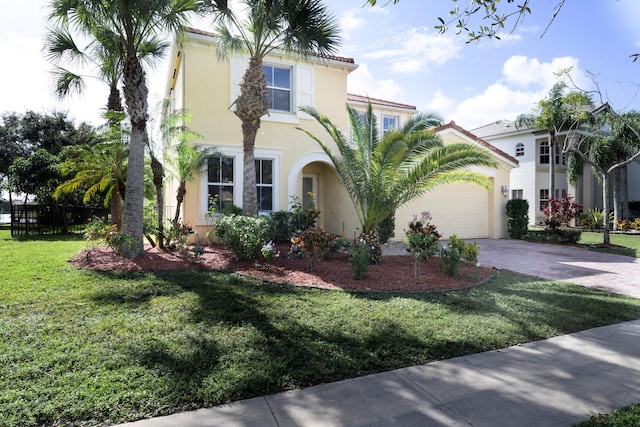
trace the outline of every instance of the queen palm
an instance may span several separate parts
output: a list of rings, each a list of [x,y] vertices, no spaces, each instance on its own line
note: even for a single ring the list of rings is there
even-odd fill
[[[214,32],[218,42],[218,55],[223,59],[233,52],[241,52],[249,55],[249,65],[240,84],[240,95],[235,101],[235,113],[242,122],[244,162],[243,167],[243,214],[251,216],[257,215],[257,197],[254,149],[256,136],[261,123],[261,117],[268,113],[267,82],[262,66],[264,57],[275,50],[304,57],[311,55],[325,55],[333,53],[338,46],[337,23],[320,0],[243,0],[244,4],[247,8],[247,18],[242,20],[228,8],[224,10],[225,19],[221,20]]]
[[[52,19],[56,19],[64,25],[75,26],[78,31],[91,37],[97,28],[101,29],[118,43],[124,53],[122,68],[126,106],[131,125],[131,134],[129,152],[127,182],[123,228],[133,239],[133,245],[123,248],[126,255],[137,255],[143,252],[143,200],[145,133],[148,116],[148,91],[145,74],[141,61],[141,54],[147,50],[149,45],[154,45],[157,52],[161,52],[169,46],[162,36],[165,31],[178,31],[187,21],[188,13],[197,9],[199,3],[195,0],[52,0]]]
[[[457,182],[469,182],[488,188],[490,183],[485,175],[468,168],[474,166],[496,167],[496,162],[488,151],[467,143],[444,144],[438,135],[429,129],[440,124],[442,120],[435,114],[416,114],[399,129],[386,133],[381,139],[376,119],[370,103],[363,120],[353,107],[347,106],[353,137],[353,143],[326,117],[311,107],[302,107],[303,111],[312,116],[330,135],[337,147],[337,154],[318,137],[308,131],[302,130],[316,141],[329,157],[341,182],[354,204],[364,235],[369,235],[375,232],[377,225],[395,212],[397,208],[439,185]]]

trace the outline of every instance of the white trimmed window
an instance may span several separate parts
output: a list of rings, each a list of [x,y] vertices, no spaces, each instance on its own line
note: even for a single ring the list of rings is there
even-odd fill
[[[234,157],[213,156],[208,158],[207,183],[207,190],[209,198],[207,205],[208,209],[215,202],[220,212],[225,206],[233,204],[234,198]]]
[[[276,111],[291,112],[292,100],[292,68],[280,67],[272,65],[263,65],[262,67],[266,77],[267,83],[267,99],[269,103],[269,109]]]
[[[398,125],[399,119],[397,116],[383,116],[383,136],[387,134],[389,132],[398,129]]]
[[[545,209],[548,204],[549,200],[549,189],[540,189],[539,210],[542,211]]]
[[[511,198],[514,199],[523,199],[523,189],[512,189],[512,194]]]
[[[541,164],[549,164],[550,158],[550,149],[548,141],[544,141],[540,143],[539,162]]]
[[[274,198],[274,175],[273,171],[274,167],[274,161],[271,159],[255,159],[257,191],[258,205],[258,212],[272,212],[274,204],[273,202]]]
[[[525,148],[523,143],[517,143],[515,147],[515,155],[516,157],[520,157],[524,156],[524,148]]]

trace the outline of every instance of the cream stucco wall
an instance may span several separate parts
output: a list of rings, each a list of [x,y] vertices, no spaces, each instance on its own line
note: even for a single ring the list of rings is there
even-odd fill
[[[230,100],[240,77],[242,58],[233,58],[229,61],[219,61],[210,38],[200,35],[190,35],[182,46],[174,51],[174,57],[180,54],[180,61],[175,61],[177,77],[170,96],[180,98],[174,102],[185,107],[193,115],[189,127],[204,137],[194,143],[203,147],[214,147],[222,155],[234,157],[234,204],[241,207],[242,167],[243,160],[241,122],[230,107]],[[301,186],[303,170],[308,164],[300,164],[300,159],[306,158],[310,161],[324,155],[319,145],[297,127],[309,130],[331,146],[332,140],[314,119],[299,112],[285,113],[273,113],[263,118],[256,139],[255,157],[274,159],[274,187],[275,193],[274,210],[288,209],[292,194],[302,198]],[[348,122],[346,112],[347,74],[355,68],[355,64],[331,60],[322,60],[300,64],[290,58],[274,55],[265,59],[265,63],[291,65],[294,78],[294,105],[301,106],[302,102],[311,100],[318,111],[329,116],[338,127],[348,130]],[[181,216],[185,222],[195,227],[200,234],[204,234],[210,223],[205,219],[207,194],[206,174],[204,171],[196,180],[187,184],[187,193]],[[327,213],[327,220],[321,215],[321,226],[326,221],[329,231],[340,232],[342,228],[335,219],[335,215],[344,211],[335,200],[339,193],[333,171],[327,166],[323,166],[319,182],[320,186],[318,198],[321,210]],[[166,200],[175,206],[175,188],[168,183]],[[311,84],[313,96],[309,97],[298,89],[301,84]],[[306,79],[304,83],[297,80],[301,75]],[[296,169],[295,176],[290,177],[292,169]]]

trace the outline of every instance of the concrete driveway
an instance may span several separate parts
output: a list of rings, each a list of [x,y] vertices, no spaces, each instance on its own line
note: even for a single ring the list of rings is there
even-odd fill
[[[640,299],[640,259],[625,256],[608,254],[597,252],[575,247],[528,242],[517,240],[495,239],[477,239],[478,244],[481,248],[479,259],[481,264],[547,279],[567,281],[581,285],[635,297]]]

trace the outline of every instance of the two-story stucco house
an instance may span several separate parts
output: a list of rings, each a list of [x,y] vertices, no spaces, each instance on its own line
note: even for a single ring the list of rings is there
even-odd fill
[[[288,209],[294,196],[302,200],[309,191],[316,194],[315,202],[321,213],[318,224],[330,232],[352,236],[359,226],[353,205],[337,176],[329,159],[317,144],[297,127],[309,130],[331,146],[333,142],[316,121],[298,110],[300,106],[310,105],[329,118],[349,136],[349,130],[346,103],[364,113],[367,103],[371,102],[382,132],[402,125],[407,118],[416,113],[415,106],[368,98],[347,93],[347,75],[358,67],[352,58],[332,57],[295,58],[273,53],[265,59],[263,68],[267,76],[268,90],[272,92],[270,113],[262,118],[255,147],[259,209],[261,214]],[[243,158],[241,124],[233,111],[233,103],[239,93],[239,83],[248,64],[248,58],[233,55],[229,60],[219,60],[216,54],[214,38],[208,32],[188,28],[185,35],[173,45],[167,92],[171,109],[188,109],[193,119],[188,125],[204,137],[196,142],[199,146],[216,148],[218,155],[209,159],[206,169],[192,182],[188,183],[181,216],[184,221],[202,232],[208,223],[205,217],[212,195],[217,195],[220,206],[226,203],[242,204],[242,170]],[[506,237],[503,188],[509,187],[509,172],[518,164],[514,158],[451,123],[436,130],[445,141],[465,141],[485,147],[496,157],[499,168],[482,170],[491,180],[493,186],[488,190],[468,184],[458,184],[439,187],[400,209],[396,216],[396,236],[402,237],[404,229],[413,215],[429,209],[433,215],[433,221],[445,236],[455,233],[460,237]],[[173,204],[176,183],[168,181],[165,193],[169,205]]]
[[[543,209],[551,196],[558,198],[565,194],[569,194],[578,203],[582,205],[582,210],[603,209],[602,196],[602,186],[589,167],[585,167],[583,174],[576,185],[570,184],[567,179],[567,169],[565,161],[565,157],[562,153],[562,145],[567,134],[559,134],[559,145],[554,153],[550,152],[548,140],[549,134],[545,131],[540,131],[530,128],[516,128],[514,121],[502,120],[472,130],[473,133],[501,150],[514,156],[519,162],[517,168],[511,169],[509,197],[514,198],[526,199],[529,203],[529,219],[531,224],[541,224],[544,218]],[[640,166],[635,163],[628,166],[628,185],[629,201],[640,200],[640,186],[634,184],[640,181]],[[549,162],[553,162],[555,169],[555,195],[549,195]]]

